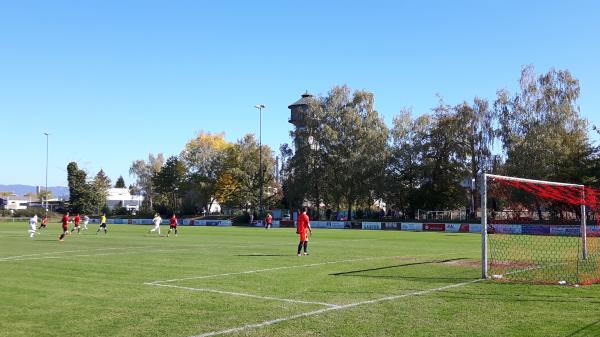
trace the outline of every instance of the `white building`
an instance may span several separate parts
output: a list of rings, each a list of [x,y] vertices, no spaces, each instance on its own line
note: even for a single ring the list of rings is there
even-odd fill
[[[111,210],[122,207],[126,208],[129,211],[139,211],[143,201],[144,197],[140,195],[131,195],[128,188],[109,188],[107,196],[107,207]]]
[[[22,210],[27,209],[29,202],[30,204],[30,199],[26,197],[22,196],[19,196],[13,195],[11,196],[4,196],[0,197],[0,209],[13,210]]]

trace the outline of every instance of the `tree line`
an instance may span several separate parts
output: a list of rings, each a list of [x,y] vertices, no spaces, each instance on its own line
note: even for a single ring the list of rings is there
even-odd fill
[[[130,174],[136,177],[135,187],[145,196],[143,208],[146,212],[156,211],[167,213],[203,214],[210,211],[215,204],[232,209],[251,211],[256,209],[259,203],[261,184],[263,189],[263,205],[268,208],[279,206],[280,190],[275,179],[276,161],[273,151],[267,145],[262,145],[262,166],[263,184],[260,183],[259,156],[259,145],[254,135],[248,134],[233,143],[226,141],[223,134],[213,134],[202,132],[189,141],[179,155],[170,157],[165,160],[163,154],[149,155],[147,160],[135,160],[130,167]]]
[[[333,87],[326,95],[315,97],[307,110],[303,126],[291,132],[293,143],[281,145],[279,151],[280,167],[270,146],[262,145],[262,173],[259,168],[259,145],[253,135],[249,134],[234,142],[228,142],[223,135],[201,132],[187,142],[179,154],[165,159],[163,154],[149,154],[148,158],[133,161],[129,171],[136,181],[130,186],[131,192],[144,194],[143,212],[152,212],[196,214],[209,211],[216,202],[222,207],[252,211],[258,208],[261,186],[266,208],[298,208],[309,203],[318,216],[328,210],[346,210],[349,214],[358,209],[371,209],[379,202],[409,218],[413,218],[418,209],[432,210],[469,209],[473,212],[478,204],[478,177],[483,172],[546,180],[580,183],[598,186],[600,175],[600,150],[593,143],[588,132],[588,123],[581,115],[577,103],[580,93],[580,82],[567,70],[553,70],[537,75],[532,65],[521,70],[518,90],[512,93],[505,89],[498,90],[493,101],[478,97],[451,105],[442,99],[427,113],[418,114],[404,107],[394,118],[390,128],[375,109],[375,94],[364,90],[353,91],[346,86]],[[102,208],[102,196],[110,182],[101,170],[90,182],[74,162],[68,168],[71,206],[87,210]]]
[[[316,208],[322,204],[329,209],[345,209],[351,215],[353,208],[372,208],[377,201],[384,201],[388,209],[398,210],[405,217],[414,218],[416,210],[448,210],[460,208],[474,209],[479,204],[478,195],[479,176],[483,172],[537,179],[598,185],[600,174],[599,150],[590,140],[587,121],[581,117],[577,102],[580,92],[580,82],[567,70],[553,70],[537,75],[532,65],[522,68],[518,92],[511,93],[505,89],[498,90],[493,102],[478,97],[451,106],[441,99],[431,112],[417,116],[409,109],[403,109],[393,119],[393,125],[389,129],[374,107],[374,94],[361,90],[352,92],[347,86],[335,87],[324,96],[316,98],[308,110],[305,126],[293,132],[295,144],[282,146],[284,203],[294,208],[307,200]]]
[[[76,162],[70,162],[67,166],[67,177],[69,189],[69,199],[68,210],[75,213],[88,214],[113,213],[120,214],[128,214],[124,207],[120,207],[112,210],[108,210],[107,203],[108,190],[112,187],[119,188],[127,188],[123,177],[119,176],[113,187],[111,180],[101,168],[93,178],[88,179],[88,173],[84,170],[79,168]],[[129,186],[130,191],[135,193],[133,186]]]

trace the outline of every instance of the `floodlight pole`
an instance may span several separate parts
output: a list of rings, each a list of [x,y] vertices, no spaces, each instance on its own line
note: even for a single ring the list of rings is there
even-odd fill
[[[482,173],[481,178],[481,185],[480,183],[481,191],[481,226],[482,248],[482,279],[488,279],[488,264],[487,227],[487,174]]]
[[[47,216],[48,210],[48,173],[49,145],[49,133],[45,132],[44,134],[46,137],[46,146],[47,144],[46,153],[46,163],[45,182],[45,200],[46,204],[45,208],[46,214]]]
[[[259,184],[260,188],[259,193],[259,213],[258,215],[259,219],[262,219],[262,210],[263,188],[263,180],[262,157],[262,110],[266,106],[262,104],[254,105],[259,111]]]

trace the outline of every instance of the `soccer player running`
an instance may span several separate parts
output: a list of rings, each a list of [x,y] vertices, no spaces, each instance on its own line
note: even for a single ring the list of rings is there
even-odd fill
[[[79,214],[77,214],[74,219],[73,222],[74,222],[74,226],[70,232],[71,233],[73,233],[76,229],[77,231],[77,233],[80,234],[80,224],[81,218]]]
[[[62,221],[62,227],[63,233],[60,235],[59,240],[60,241],[64,241],[65,236],[69,233],[68,230],[69,216],[69,212],[68,212],[63,216]]]
[[[39,226],[38,230],[41,229],[45,229],[47,227],[47,223],[48,221],[47,216],[43,216],[41,221],[40,228]]]
[[[170,219],[170,227],[168,231],[167,237],[169,237],[170,234],[173,229],[176,237],[178,232],[177,229],[177,219],[175,214],[174,213]]]
[[[37,226],[38,218],[36,213],[34,216],[29,219],[29,227],[28,231],[30,239],[31,238],[33,238],[36,233],[37,229],[36,230]]]
[[[155,227],[148,232],[151,233],[157,231],[159,236],[160,236],[160,226],[162,222],[162,218],[160,217],[159,213],[156,213],[154,219],[153,217],[152,221]]]
[[[97,234],[101,231],[99,230],[104,230],[104,233],[107,234],[107,222],[105,213],[103,213],[100,219],[101,224],[96,233]]]
[[[297,229],[296,233],[300,235],[300,240],[298,245],[297,254],[299,256],[303,255],[301,253],[302,247],[304,250],[304,255],[308,255],[307,249],[308,245],[308,240],[307,231],[312,235],[312,230],[309,222],[309,218],[307,214],[307,207],[303,207],[301,213],[298,218],[297,223]]]
[[[87,225],[88,225],[90,220],[89,216],[85,215],[83,218],[83,229],[84,231],[88,229]]]

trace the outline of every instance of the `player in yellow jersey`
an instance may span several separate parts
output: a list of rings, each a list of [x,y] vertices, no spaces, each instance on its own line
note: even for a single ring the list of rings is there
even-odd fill
[[[96,233],[97,234],[101,231],[99,230],[104,230],[104,233],[107,234],[107,221],[105,213],[103,213],[100,219],[100,223],[101,223],[99,228],[98,229]]]

